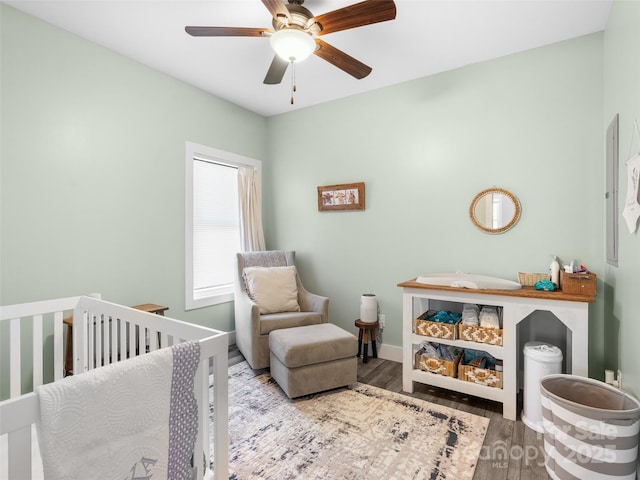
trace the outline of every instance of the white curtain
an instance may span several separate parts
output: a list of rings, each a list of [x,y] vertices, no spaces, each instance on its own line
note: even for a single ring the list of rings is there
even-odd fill
[[[259,176],[257,170],[252,167],[238,167],[238,194],[240,202],[240,240],[242,252],[261,251],[266,250],[263,230],[262,217],[261,189]]]

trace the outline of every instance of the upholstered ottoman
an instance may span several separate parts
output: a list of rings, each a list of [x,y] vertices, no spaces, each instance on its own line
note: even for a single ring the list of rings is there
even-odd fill
[[[275,330],[269,333],[270,361],[270,369],[271,375],[289,397],[293,398],[351,384],[357,382],[357,340],[355,336],[333,324],[323,323],[319,324]]]

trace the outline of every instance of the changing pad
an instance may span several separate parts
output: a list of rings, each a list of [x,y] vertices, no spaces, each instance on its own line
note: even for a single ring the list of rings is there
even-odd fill
[[[418,276],[416,282],[425,284],[474,289],[485,289],[514,290],[521,289],[522,285],[517,282],[496,277],[481,275],[462,273],[431,273]]]

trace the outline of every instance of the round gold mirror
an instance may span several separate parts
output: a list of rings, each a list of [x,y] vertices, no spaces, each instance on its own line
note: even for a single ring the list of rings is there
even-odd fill
[[[469,214],[472,221],[478,228],[487,233],[494,234],[502,233],[510,229],[516,224],[520,217],[520,205],[518,199],[510,192],[500,188],[491,188],[482,191],[476,195],[471,204]]]

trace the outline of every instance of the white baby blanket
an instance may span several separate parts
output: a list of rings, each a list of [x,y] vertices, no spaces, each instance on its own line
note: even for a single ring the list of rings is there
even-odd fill
[[[40,401],[41,421],[37,429],[46,480],[100,479],[105,480],[120,480],[142,478],[179,480],[192,478],[191,460],[198,426],[196,401],[193,391],[194,378],[199,360],[199,343],[186,342],[169,348],[165,348],[125,361],[66,378],[37,388]]]

